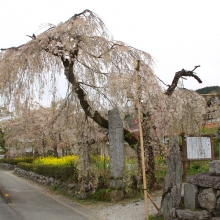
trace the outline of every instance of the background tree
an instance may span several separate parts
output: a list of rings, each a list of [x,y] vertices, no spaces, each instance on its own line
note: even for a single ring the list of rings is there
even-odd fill
[[[206,87],[199,89],[196,90],[196,92],[198,92],[200,94],[207,94],[216,93],[220,93],[220,86],[209,86],[211,87]]]
[[[6,152],[5,145],[4,132],[3,133],[2,129],[0,129],[0,151],[5,152]]]

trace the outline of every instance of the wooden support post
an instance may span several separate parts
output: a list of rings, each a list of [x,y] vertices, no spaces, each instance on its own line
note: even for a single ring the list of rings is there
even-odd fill
[[[140,65],[140,61],[138,60],[136,60],[134,64],[135,66],[136,73],[136,77],[137,99],[138,118],[139,127],[140,139],[141,154],[142,164],[142,166],[143,182],[144,196],[146,212],[146,220],[150,219],[149,218],[148,205],[148,196],[147,189],[145,167],[144,151],[143,140],[143,134],[141,121],[141,117],[140,102],[141,97],[139,89],[139,77],[138,73]]]
[[[159,212],[159,208],[158,207],[153,200],[147,191],[146,175],[145,170],[146,170],[145,165],[144,147],[143,140],[143,133],[141,121],[141,117],[140,102],[141,96],[139,93],[139,77],[138,73],[140,66],[140,61],[138,60],[136,60],[134,64],[134,65],[136,72],[136,76],[137,100],[138,118],[139,126],[140,140],[141,152],[142,166],[143,182],[144,196],[146,212],[146,220],[150,219],[149,218],[148,203],[148,198],[150,199],[152,203]]]

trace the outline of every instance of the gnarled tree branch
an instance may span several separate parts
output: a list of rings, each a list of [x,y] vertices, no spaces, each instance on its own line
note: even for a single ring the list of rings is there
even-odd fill
[[[196,75],[195,75],[193,71],[197,68],[201,66],[199,64],[197,67],[196,65],[192,71],[187,71],[183,69],[182,70],[175,73],[175,76],[173,80],[171,85],[170,85],[165,93],[165,94],[169,96],[173,94],[174,91],[177,86],[178,82],[180,78],[186,76],[193,77],[200,83],[202,83],[202,80]]]

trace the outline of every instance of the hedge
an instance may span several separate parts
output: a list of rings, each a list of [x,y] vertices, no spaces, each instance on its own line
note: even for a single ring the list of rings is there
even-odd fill
[[[32,163],[34,159],[35,158],[29,157],[25,158],[2,158],[0,159],[0,163],[5,163],[13,165],[16,165],[21,162],[30,163]]]
[[[78,171],[76,167],[74,166],[63,166],[47,164],[33,164],[22,162],[17,165],[20,169],[22,169],[28,171],[32,171],[40,175],[51,177],[56,178],[54,179],[65,181],[72,180],[75,182],[79,181],[78,180]]]

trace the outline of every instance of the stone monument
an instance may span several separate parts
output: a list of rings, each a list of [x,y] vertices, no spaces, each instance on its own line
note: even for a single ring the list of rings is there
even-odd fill
[[[165,178],[164,189],[162,197],[161,205],[159,213],[165,219],[173,219],[171,218],[175,216],[175,211],[174,210],[180,206],[181,199],[182,179],[182,161],[181,154],[177,140],[176,138],[175,142],[172,147],[170,153],[167,164],[167,169]]]
[[[114,108],[114,109],[108,111],[109,123],[109,135],[110,155],[110,176],[111,174],[110,181],[110,187],[114,189],[118,189],[122,188],[123,182],[123,173],[125,161],[124,156],[124,135],[123,122],[119,114],[118,109]]]

